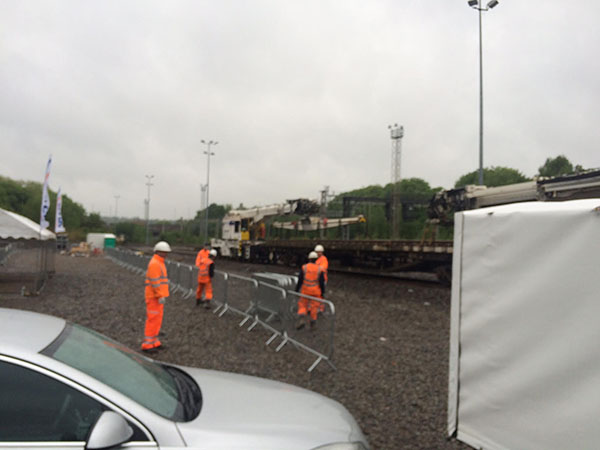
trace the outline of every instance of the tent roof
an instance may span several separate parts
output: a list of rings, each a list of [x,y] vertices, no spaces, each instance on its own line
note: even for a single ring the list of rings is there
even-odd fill
[[[0,208],[0,239],[38,239],[45,240],[56,239],[56,235],[50,231],[45,229],[40,231],[40,225],[29,219],[21,215]]]

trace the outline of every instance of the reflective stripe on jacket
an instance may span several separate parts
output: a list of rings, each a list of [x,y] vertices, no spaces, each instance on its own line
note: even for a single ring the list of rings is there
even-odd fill
[[[145,282],[145,295],[146,299],[155,298],[169,297],[169,282],[164,258],[155,253],[148,265]]]
[[[213,262],[210,258],[206,258],[201,260],[199,265],[198,278],[198,282],[203,283],[208,283],[211,279],[211,272],[214,273],[211,269]]]
[[[324,280],[322,268],[314,263],[310,262],[302,266],[301,275],[301,280],[300,292],[304,294],[311,295],[317,297],[321,297],[324,292]]]

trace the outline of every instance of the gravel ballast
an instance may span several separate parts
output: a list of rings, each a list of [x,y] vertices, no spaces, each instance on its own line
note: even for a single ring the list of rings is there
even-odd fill
[[[360,277],[330,273],[327,298],[336,306],[335,352],[333,358],[337,371],[322,361],[311,373],[306,372],[316,357],[288,345],[275,353],[276,344],[264,345],[270,334],[259,326],[249,332],[239,325],[240,317],[229,313],[220,318],[210,311],[196,306],[193,298],[184,300],[176,293],[166,303],[163,325],[165,349],[156,354],[155,358],[166,362],[264,377],[297,385],[328,396],[344,404],[357,420],[373,449],[471,449],[465,445],[446,436],[447,386],[450,297],[449,288],[408,281]],[[139,349],[143,335],[145,315],[143,276],[127,271],[103,256],[86,258],[56,255],[56,272],[39,296],[31,297],[0,295],[0,307],[18,308],[50,314],[81,324],[113,338],[134,349]],[[295,270],[281,267],[252,265],[216,260],[217,270],[248,276],[253,272],[274,271],[295,274]]]

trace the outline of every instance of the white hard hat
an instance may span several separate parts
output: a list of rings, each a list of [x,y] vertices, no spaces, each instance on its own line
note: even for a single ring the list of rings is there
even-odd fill
[[[318,244],[314,249],[315,252],[324,252],[324,247],[322,245]]]
[[[209,255],[215,257],[217,256],[217,250],[213,249],[212,248],[209,252]]]
[[[163,241],[159,241],[154,247],[154,252],[160,251],[163,252],[170,252],[172,251],[170,246],[167,242]]]
[[[309,261],[311,259],[317,259],[318,257],[317,253],[314,251],[313,251],[309,253],[308,257]]]

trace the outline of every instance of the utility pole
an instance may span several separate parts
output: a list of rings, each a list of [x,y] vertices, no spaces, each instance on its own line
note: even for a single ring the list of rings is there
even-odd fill
[[[387,126],[390,132],[392,143],[391,170],[392,196],[391,203],[392,227],[391,238],[394,239],[398,238],[399,234],[399,227],[400,221],[398,216],[400,212],[398,206],[399,194],[398,190],[401,179],[401,144],[404,133],[403,126],[399,126],[396,122],[396,124]]]
[[[147,199],[145,200],[146,210],[146,245],[149,245],[149,219],[150,213],[149,215],[150,205],[150,187],[154,184],[150,181],[154,178],[154,175],[144,175],[147,179],[146,185],[147,187]]]
[[[211,146],[217,145],[219,142],[211,140],[207,142],[204,140],[200,141],[207,146],[207,150],[203,153],[207,155],[207,170],[206,193],[206,199],[205,222],[205,227],[206,239],[208,242],[208,219],[209,197],[209,189],[210,167],[210,156],[215,154],[211,152]]]

